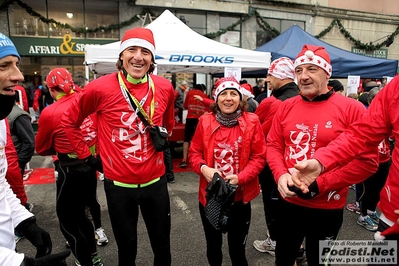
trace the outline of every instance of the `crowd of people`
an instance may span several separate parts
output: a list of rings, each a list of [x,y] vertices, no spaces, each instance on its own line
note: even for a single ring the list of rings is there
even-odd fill
[[[342,225],[344,209],[359,212],[357,224],[375,233],[375,240],[399,240],[399,208],[397,191],[398,149],[392,143],[397,138],[398,114],[396,89],[399,85],[397,77],[383,87],[370,79],[355,100],[345,96],[343,83],[331,79],[332,65],[328,52],[321,46],[304,45],[294,61],[286,57],[273,60],[266,77],[253,86],[245,80],[236,80],[233,76],[216,79],[209,96],[205,84],[194,84],[191,88],[184,79],[175,90],[170,81],[154,74],[156,45],[151,29],[136,28],[126,31],[121,41],[116,71],[90,82],[82,89],[75,85],[71,75],[64,67],[50,70],[42,87],[36,92],[43,101],[41,106],[23,102],[23,88],[18,87],[24,78],[18,68],[20,56],[9,38],[0,33],[0,188],[1,216],[0,265],[64,265],[67,257],[72,253],[78,266],[104,266],[96,246],[109,243],[101,224],[101,213],[96,194],[98,173],[102,172],[109,216],[118,251],[118,266],[134,265],[138,247],[137,228],[139,213],[143,217],[154,256],[153,265],[172,265],[170,237],[171,229],[170,201],[167,183],[175,183],[169,148],[158,150],[154,144],[166,136],[149,129],[161,127],[170,138],[175,123],[186,120],[181,167],[189,165],[199,177],[199,210],[206,242],[206,255],[209,265],[222,265],[223,233],[227,234],[229,255],[233,266],[248,266],[245,250],[252,214],[251,203],[261,192],[266,223],[264,239],[253,241],[255,250],[273,255],[277,266],[298,265],[319,265],[319,241],[337,239]],[[51,235],[38,226],[23,186],[23,174],[35,150],[40,155],[53,157],[55,170],[58,174],[56,181],[56,209],[60,230],[70,248],[66,251],[52,255]],[[215,221],[211,192],[218,185],[221,198],[231,188],[230,204],[219,203],[224,218]],[[26,237],[37,249],[36,258],[31,258],[15,251],[16,238]],[[30,115],[25,108],[31,105],[40,111],[37,136],[33,133]],[[357,203],[346,205],[348,190],[356,183]],[[94,226],[87,215],[87,209],[93,214]],[[184,108],[188,115],[183,119]]]

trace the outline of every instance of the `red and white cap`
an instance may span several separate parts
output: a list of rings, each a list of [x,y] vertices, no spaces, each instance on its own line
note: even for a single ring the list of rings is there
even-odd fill
[[[294,80],[295,76],[294,65],[291,59],[287,57],[282,57],[273,61],[270,66],[267,73],[279,79],[284,79],[288,78]]]
[[[331,63],[330,58],[326,50],[323,46],[317,46],[306,44],[305,44],[295,60],[294,65],[295,68],[300,65],[307,64],[313,64],[325,70],[330,77],[332,73],[332,67]]]
[[[127,48],[133,46],[137,46],[145,48],[151,51],[153,58],[154,62],[155,60],[155,43],[153,33],[150,29],[146,28],[136,28],[126,31],[121,41],[119,52],[120,53],[121,53]]]
[[[71,75],[67,69],[63,68],[53,68],[48,74],[46,78],[47,86],[50,88],[59,88],[65,92],[68,96],[73,90],[75,90],[76,86],[73,81]]]
[[[242,100],[242,96],[241,87],[239,83],[234,77],[230,76],[231,77],[225,77],[218,79],[218,80],[215,85],[216,88],[214,93],[214,97],[215,101],[217,101],[218,95],[223,91],[227,89],[234,89],[238,91],[240,96],[241,101]]]

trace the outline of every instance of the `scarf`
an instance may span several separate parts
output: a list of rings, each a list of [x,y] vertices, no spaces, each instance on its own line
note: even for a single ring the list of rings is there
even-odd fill
[[[237,111],[231,114],[226,114],[222,113],[219,111],[217,111],[216,116],[216,120],[221,124],[224,126],[228,127],[232,127],[237,125],[238,123],[238,118],[241,117],[242,113],[241,110],[237,110]]]

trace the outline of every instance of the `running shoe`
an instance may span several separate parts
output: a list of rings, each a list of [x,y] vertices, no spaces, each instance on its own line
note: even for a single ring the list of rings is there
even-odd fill
[[[367,213],[369,217],[373,220],[374,223],[378,225],[380,218],[377,212],[376,211],[372,212],[367,211],[369,212]]]
[[[179,166],[181,168],[186,168],[187,166],[187,162],[186,161],[182,161]]]
[[[347,204],[346,208],[348,208],[346,209],[352,212],[357,212],[355,213],[360,214],[360,207],[358,203],[357,202],[353,203]]]
[[[361,226],[370,231],[375,232],[377,230],[378,226],[378,225],[373,222],[373,221],[368,215],[364,216],[360,215],[358,219],[357,220],[357,224]]]
[[[101,228],[96,229],[95,232],[95,237],[97,241],[97,245],[101,246],[105,246],[108,242],[108,239],[105,233],[103,228],[99,227]]]
[[[103,265],[102,260],[100,256],[98,255],[94,255],[96,256],[92,257],[93,266],[103,266],[104,264]]]
[[[104,264],[103,265],[102,260],[100,256],[98,255],[96,255],[92,257],[92,260],[93,266],[103,266]],[[81,266],[80,262],[77,260],[75,260],[75,262],[76,266]]]
[[[254,248],[260,252],[264,253],[268,253],[273,256],[275,256],[275,241],[273,241],[270,240],[270,237],[269,237],[265,240],[255,240],[253,243]],[[274,242],[274,246],[273,243],[273,242]]]

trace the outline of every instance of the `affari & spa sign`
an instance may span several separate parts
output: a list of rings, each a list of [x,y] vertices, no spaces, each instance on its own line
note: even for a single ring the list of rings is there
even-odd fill
[[[62,38],[55,38],[15,37],[11,37],[11,39],[14,43],[18,51],[21,56],[83,56],[84,54],[85,46],[88,44],[95,44],[100,45],[110,43],[116,40],[102,40],[74,38],[69,34],[65,34]]]

